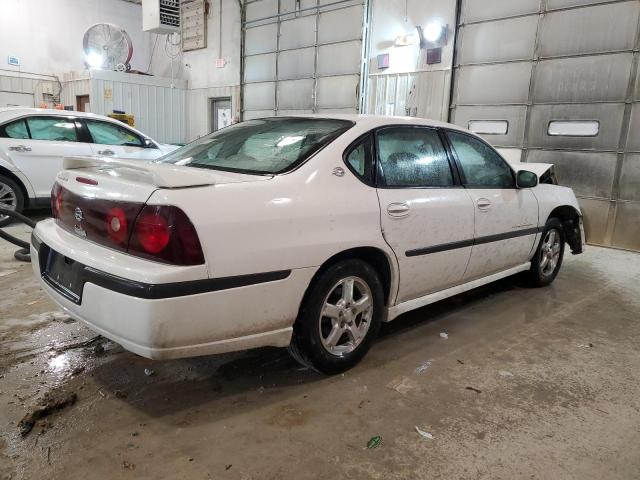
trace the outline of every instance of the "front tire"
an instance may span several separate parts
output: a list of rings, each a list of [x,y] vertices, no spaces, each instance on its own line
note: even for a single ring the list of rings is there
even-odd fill
[[[304,301],[295,324],[289,351],[295,359],[304,365],[324,374],[336,374],[352,368],[364,357],[378,334],[384,310],[384,296],[382,284],[375,270],[366,262],[355,259],[339,261],[327,269],[317,278]]]
[[[0,207],[22,213],[24,207],[25,199],[22,190],[18,184],[10,178],[0,175]],[[13,221],[10,217],[0,214],[0,228],[8,225]]]
[[[530,282],[532,286],[539,287],[546,286],[553,282],[559,271],[562,263],[565,246],[565,236],[562,224],[558,218],[550,218],[547,222],[541,236],[540,242],[531,263],[531,267],[528,273]]]

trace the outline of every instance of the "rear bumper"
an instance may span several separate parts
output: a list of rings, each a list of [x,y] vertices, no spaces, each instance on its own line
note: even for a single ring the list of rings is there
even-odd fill
[[[168,359],[228,352],[264,346],[284,347],[289,344],[293,325],[302,297],[315,269],[300,269],[283,272],[270,272],[248,276],[178,281],[159,283],[129,279],[85,264],[82,271],[83,283],[79,299],[63,293],[61,289],[45,278],[40,261],[32,261],[34,273],[49,296],[72,317],[84,323],[94,331],[120,344],[126,349],[145,357],[155,359]],[[69,245],[60,244],[50,230],[59,235],[68,234],[54,225],[41,228],[39,224],[35,230],[31,248],[32,259],[43,258],[50,248],[84,265],[87,259],[73,250],[73,242],[89,243],[74,237],[69,240]],[[94,245],[90,247],[108,251],[108,255],[131,257]],[[144,277],[150,277],[149,272],[139,272]],[[158,265],[145,261],[153,268]]]

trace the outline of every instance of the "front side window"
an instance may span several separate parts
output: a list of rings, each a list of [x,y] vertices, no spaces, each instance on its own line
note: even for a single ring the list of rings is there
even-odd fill
[[[87,127],[93,139],[93,143],[107,145],[143,147],[144,143],[139,136],[127,129],[118,125],[102,121],[86,120]]]
[[[21,139],[29,139],[29,134],[25,122],[22,118],[21,120],[16,121],[0,127],[0,137],[8,138]]]
[[[260,174],[273,174],[285,172],[295,167],[351,127],[353,123],[347,120],[308,118],[275,117],[247,121],[219,130],[203,137],[161,158],[159,162],[218,170]]]
[[[497,152],[485,143],[472,136],[448,130],[447,135],[463,172],[466,186],[492,188],[513,188],[515,184],[512,170]]]
[[[384,186],[393,187],[444,187],[453,185],[453,176],[446,152],[436,131],[428,128],[402,127],[384,128],[377,133],[377,145],[379,165],[379,183]]]
[[[27,119],[28,126],[33,140],[68,141],[74,142],[77,141],[77,133],[74,121],[61,117],[32,117]]]

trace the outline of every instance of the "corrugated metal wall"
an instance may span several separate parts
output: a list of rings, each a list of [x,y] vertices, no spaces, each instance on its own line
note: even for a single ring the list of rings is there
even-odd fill
[[[38,80],[31,78],[27,78],[16,76],[8,76],[0,75],[0,107],[3,107],[17,105],[34,107],[34,90],[38,82]]]
[[[135,115],[135,127],[159,142],[170,143],[184,143],[186,139],[186,80],[174,80],[172,85],[171,80],[162,78],[107,71],[91,70],[91,76],[90,101],[92,113],[106,115],[118,109]]]
[[[363,25],[365,13],[365,3],[361,0],[255,0],[247,2],[244,29],[243,119],[267,116],[319,112],[340,112],[353,113],[358,112],[363,52]]]
[[[32,74],[21,72],[0,74],[0,107],[17,105],[19,106],[38,107],[43,100],[43,93],[58,93],[59,87],[58,82],[53,79],[54,77],[47,75]]]
[[[463,0],[456,42],[456,60],[451,116],[454,123],[467,127],[471,120],[508,120],[507,134],[485,135],[495,146],[521,149],[523,161],[554,163],[560,183],[573,187],[584,210],[587,236],[590,243],[640,250],[640,98],[640,82],[638,78],[638,50],[640,46],[640,1],[564,0]],[[560,120],[600,122],[596,136],[549,135],[549,123]]]
[[[450,69],[406,73],[369,75],[368,91],[367,113],[379,115],[387,115],[410,116],[440,120],[447,120],[449,108],[449,97],[451,73]]]
[[[63,76],[61,96],[61,103],[66,106],[72,106],[75,110],[77,106],[77,96],[90,95],[90,77],[88,72],[82,72],[81,76],[74,74]]]

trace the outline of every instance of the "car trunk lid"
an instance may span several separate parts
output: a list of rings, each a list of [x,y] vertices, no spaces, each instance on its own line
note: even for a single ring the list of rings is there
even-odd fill
[[[88,157],[71,157],[64,160],[64,169],[57,176],[51,199],[53,213],[58,224],[66,230],[91,241],[124,251],[129,251],[133,231],[150,196],[158,189],[180,189],[232,183],[269,180],[272,176],[251,175],[200,169],[182,166],[117,159],[107,159]],[[189,220],[183,213],[175,212],[173,207],[167,205],[172,220],[179,226],[188,224]]]

